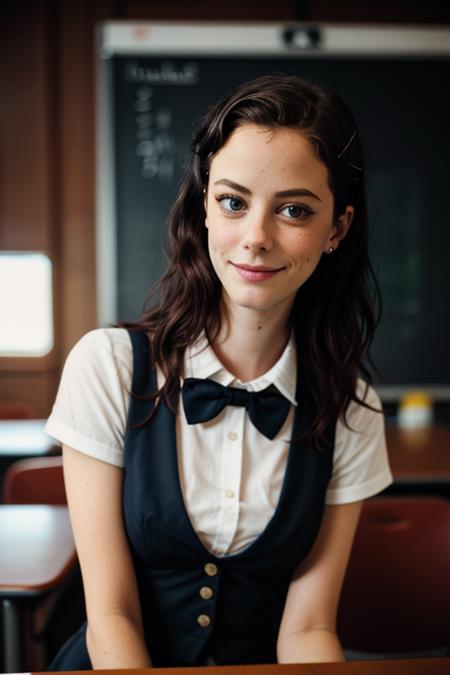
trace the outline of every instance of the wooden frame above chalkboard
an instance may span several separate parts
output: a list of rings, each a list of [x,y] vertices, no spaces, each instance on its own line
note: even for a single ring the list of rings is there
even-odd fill
[[[295,72],[338,90],[349,102],[358,121],[366,153],[369,205],[385,310],[373,349],[382,376],[376,387],[385,401],[395,401],[406,391],[419,386],[439,400],[450,400],[450,310],[442,292],[450,290],[450,267],[445,259],[450,248],[450,229],[447,224],[447,159],[450,154],[450,93],[446,84],[450,79],[450,29],[440,27],[338,25],[322,24],[110,22],[101,25],[98,32],[97,141],[97,264],[99,325],[134,317],[140,312],[147,290],[162,272],[164,260],[163,242],[164,222],[173,200],[196,119],[225,92],[239,82],[269,71]]]

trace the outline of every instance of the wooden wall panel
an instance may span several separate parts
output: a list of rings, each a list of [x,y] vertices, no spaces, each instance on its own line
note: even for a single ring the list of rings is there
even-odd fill
[[[59,167],[61,179],[59,226],[60,260],[62,272],[61,277],[61,352],[65,355],[81,335],[96,325],[95,283],[95,155],[94,132],[94,24],[86,2],[60,2],[58,20],[58,82],[60,101]]]
[[[193,2],[186,2],[182,0],[172,0],[168,2],[149,2],[145,0],[118,0],[116,4],[118,18],[129,19],[180,20],[226,20],[271,21],[284,20],[291,21],[296,19],[300,3],[293,0],[259,0],[259,2],[244,2],[240,0],[229,0],[219,3],[208,0],[197,0]]]
[[[49,415],[55,396],[60,374],[58,369],[47,369],[49,370],[36,372],[24,371],[4,371],[0,373],[0,400],[20,401],[24,401],[32,405],[38,417],[43,418]]]
[[[352,0],[311,0],[311,19],[319,21],[380,23],[411,24],[417,23],[430,24],[450,23],[450,3],[439,0],[394,0],[372,0],[368,1]]]
[[[173,0],[169,2],[142,0],[116,0],[116,18],[133,19],[149,19],[162,20],[166,19],[183,20],[214,19],[218,20],[285,21],[308,20],[314,21],[387,23],[450,23],[450,3],[439,0],[394,0],[338,0],[261,0],[257,2],[242,2],[242,0],[229,0],[225,3],[217,3],[206,0],[198,0],[189,3],[184,0]]]
[[[51,35],[52,31],[51,7],[47,0],[25,1],[3,0],[0,11],[0,250],[41,251],[47,254],[56,262],[55,233],[56,202],[54,197],[58,190],[55,168],[56,148],[53,137],[56,115],[52,75]],[[47,414],[54,395],[56,375],[57,353],[57,348],[48,357],[27,359],[0,359],[0,398],[9,400],[18,399],[31,403],[42,417]],[[55,297],[55,316],[58,317],[57,302]],[[14,294],[14,288],[6,291]]]
[[[2,8],[0,51],[0,97],[1,103],[0,138],[0,248],[5,249],[20,250],[35,249],[49,252],[52,248],[53,213],[51,203],[50,185],[52,166],[48,131],[52,118],[48,73],[48,16],[45,0],[25,3],[26,11],[20,11],[20,2],[6,2]]]

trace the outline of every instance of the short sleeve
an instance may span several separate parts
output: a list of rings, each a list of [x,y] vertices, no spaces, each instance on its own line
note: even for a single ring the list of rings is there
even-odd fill
[[[342,504],[357,501],[375,495],[393,482],[393,478],[389,466],[386,444],[384,422],[384,416],[382,412],[376,412],[352,401],[348,408],[347,421],[350,428],[347,428],[342,420],[337,421],[333,469],[326,495],[326,504]],[[367,386],[363,381],[358,380],[358,396],[375,409],[382,410],[380,399],[373,388]]]
[[[124,465],[123,448],[132,377],[132,348],[127,330],[116,328],[94,330],[86,334],[75,346],[67,357],[53,409],[46,425],[46,432],[61,442],[83,453],[120,467]]]

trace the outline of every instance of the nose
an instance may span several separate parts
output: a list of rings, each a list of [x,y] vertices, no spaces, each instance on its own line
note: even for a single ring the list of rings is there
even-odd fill
[[[274,244],[273,233],[273,224],[269,216],[264,214],[255,215],[251,218],[247,218],[245,225],[245,232],[243,240],[244,248],[253,252],[261,253],[268,252],[273,249]]]

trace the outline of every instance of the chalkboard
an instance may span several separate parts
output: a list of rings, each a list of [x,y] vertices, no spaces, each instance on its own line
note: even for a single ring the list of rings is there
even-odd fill
[[[294,73],[335,89],[348,101],[358,122],[365,150],[370,218],[375,256],[384,303],[383,315],[374,346],[374,356],[388,394],[398,395],[405,387],[420,385],[438,390],[441,398],[450,390],[450,262],[450,226],[448,214],[450,139],[450,54],[429,56],[411,54],[407,56],[318,54],[313,51],[299,57],[298,53],[256,54],[197,54],[192,47],[189,53],[152,53],[108,54],[108,99],[114,180],[110,196],[113,201],[111,229],[116,253],[115,318],[132,319],[139,315],[150,286],[158,279],[165,265],[163,245],[165,219],[176,194],[196,120],[216,100],[240,82],[271,72]]]

